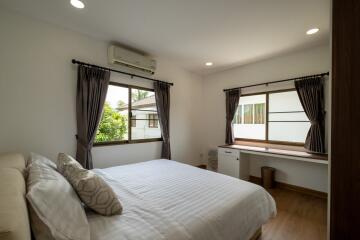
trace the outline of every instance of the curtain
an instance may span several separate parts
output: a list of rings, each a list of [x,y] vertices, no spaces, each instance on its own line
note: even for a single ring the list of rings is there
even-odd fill
[[[171,159],[170,139],[169,126],[170,104],[170,87],[168,84],[160,82],[154,82],[154,86],[155,96],[160,126],[163,140],[162,147],[161,158],[167,159]]]
[[[238,106],[240,97],[240,89],[236,89],[234,90],[226,91],[226,138],[225,140],[226,144],[233,144],[235,140],[234,139],[233,129],[232,122]]]
[[[305,148],[310,151],[320,153],[325,153],[325,126],[324,119],[325,121],[324,98],[324,77],[316,77],[297,81],[295,81],[295,87],[299,97],[300,101],[305,112],[311,123],[311,126],[307,135],[305,143]]]
[[[91,151],[101,117],[109,83],[110,76],[110,72],[99,68],[95,68],[79,65],[78,70],[76,105],[77,127],[77,147],[76,158],[83,167],[87,169],[92,169],[93,167]]]

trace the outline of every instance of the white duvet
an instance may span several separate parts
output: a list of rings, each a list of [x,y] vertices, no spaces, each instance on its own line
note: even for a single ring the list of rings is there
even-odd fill
[[[248,240],[263,223],[276,214],[276,207],[273,199],[262,187],[244,181],[209,171],[204,170],[169,160],[155,160],[146,162],[103,169],[93,170],[98,174],[102,176],[112,187],[120,199],[123,206],[123,214],[118,216],[106,217],[91,213],[87,213],[91,234],[91,240],[115,240],[119,239],[140,240],[144,239],[151,240],[169,239],[174,240],[190,239],[195,240]]]

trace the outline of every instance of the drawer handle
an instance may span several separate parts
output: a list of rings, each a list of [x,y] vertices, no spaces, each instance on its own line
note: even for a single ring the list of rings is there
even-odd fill
[[[224,152],[227,153],[231,153],[233,152],[227,151]]]

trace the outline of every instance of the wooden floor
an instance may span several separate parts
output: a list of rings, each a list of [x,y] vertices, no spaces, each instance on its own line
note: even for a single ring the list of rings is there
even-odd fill
[[[276,201],[278,213],[276,217],[263,226],[262,231],[262,235],[259,240],[326,240],[327,222],[327,200],[287,190],[279,189],[271,189],[269,191]]]

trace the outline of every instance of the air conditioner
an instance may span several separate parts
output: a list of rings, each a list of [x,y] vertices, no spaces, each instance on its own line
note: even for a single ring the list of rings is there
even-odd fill
[[[108,55],[109,63],[120,67],[127,72],[144,75],[151,75],[155,73],[156,67],[156,61],[149,57],[139,53],[126,49],[122,47],[111,45],[108,49]]]

